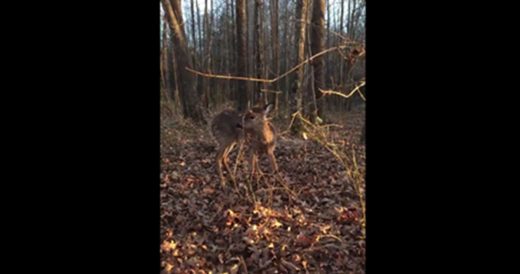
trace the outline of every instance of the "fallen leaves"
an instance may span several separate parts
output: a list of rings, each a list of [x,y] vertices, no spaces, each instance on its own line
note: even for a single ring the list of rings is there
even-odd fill
[[[174,240],[167,241],[165,240],[161,246],[161,250],[165,252],[168,252],[172,250],[175,250],[177,245]]]
[[[331,153],[309,138],[305,140],[300,138],[286,137],[280,139],[275,151],[282,178],[289,189],[296,193],[295,198],[271,175],[264,176],[252,184],[255,195],[254,199],[246,194],[247,162],[239,162],[236,176],[240,194],[235,193],[231,182],[222,189],[214,164],[215,150],[210,138],[203,130],[191,129],[184,125],[182,134],[171,127],[165,127],[169,134],[161,133],[161,172],[160,176],[161,200],[161,265],[163,273],[233,273],[309,273],[323,272],[332,273],[364,273],[365,244],[361,237],[361,229],[359,224],[360,210],[354,189],[346,179],[344,167],[335,160]],[[360,155],[358,162],[364,173],[364,146],[358,145],[358,133],[350,123],[345,128],[331,129],[331,134],[338,145],[349,151],[353,150]],[[262,159],[259,163],[262,170],[270,171],[268,159]],[[230,152],[230,165],[234,165],[237,149]]]

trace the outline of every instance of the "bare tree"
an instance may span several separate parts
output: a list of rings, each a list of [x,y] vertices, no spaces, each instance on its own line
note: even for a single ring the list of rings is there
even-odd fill
[[[168,91],[170,90],[167,79],[168,75],[168,71],[167,62],[168,58],[167,53],[168,46],[167,42],[166,27],[166,20],[163,20],[162,25],[163,32],[162,39],[162,45],[160,58],[160,62],[161,80],[162,78],[161,84],[163,89]],[[167,97],[169,97],[169,94],[167,94]]]
[[[191,31],[193,47],[193,56],[192,54],[193,60],[192,62],[195,67],[196,67],[196,57],[197,45],[197,41],[195,36],[196,32],[195,25],[194,3],[194,0],[190,0],[191,21]]]
[[[247,6],[246,4],[246,0],[237,0],[236,5],[236,15],[237,37],[237,50],[238,54],[237,63],[237,75],[242,76],[247,76],[247,71],[246,73],[247,65],[247,25],[246,10]],[[245,109],[247,105],[247,86],[245,81],[239,81],[237,87],[238,88],[237,93],[238,105],[240,109]]]
[[[205,40],[204,49],[202,57],[203,58],[202,62],[204,67],[211,72],[212,60],[211,50],[212,38],[211,33],[212,25],[212,21],[209,15],[208,10],[208,0],[205,0],[204,11],[204,28]],[[208,101],[209,95],[209,83],[210,79],[204,78],[202,81],[202,100],[203,106],[207,108],[209,103]],[[212,0],[209,1],[212,7]]]
[[[298,64],[304,61],[305,55],[306,27],[308,4],[308,0],[297,0],[296,15],[298,16],[296,25],[297,41],[297,56],[296,58]],[[292,91],[295,96],[293,103],[293,108],[292,112],[302,111],[303,90],[304,70],[304,65],[297,70],[297,75],[296,79],[293,84]]]
[[[343,22],[344,14],[344,5],[343,0],[341,0],[340,15],[340,22],[339,27],[340,25],[340,30],[342,33],[343,29],[344,21]],[[343,87],[344,79],[344,72],[343,74],[344,68],[344,62],[340,62],[340,68],[339,83],[340,87]]]
[[[192,67],[191,60],[187,46],[184,30],[182,27],[183,23],[182,18],[182,12],[180,2],[180,0],[161,0],[161,1],[166,12],[168,22],[172,31],[172,39],[174,43],[174,58],[177,64],[177,79],[183,79],[179,83],[179,91],[182,96],[181,100],[182,102],[184,116],[192,119],[196,122],[202,122],[202,113],[200,107],[197,106],[197,93],[195,87],[195,76],[184,68],[187,67]]]
[[[256,50],[255,48],[256,70],[256,74],[258,78],[262,78],[264,73],[264,56],[263,52],[264,50],[263,27],[263,0],[255,0],[254,18],[255,22],[255,42]],[[255,94],[252,99],[254,104],[258,98],[256,94],[260,94],[260,90],[266,86],[262,83],[257,83],[253,94]],[[262,93],[262,100],[267,103],[266,93]]]
[[[311,55],[316,54],[324,50],[324,26],[325,16],[324,18],[325,10],[325,0],[313,0],[312,14],[311,23]],[[319,104],[317,110],[311,113],[311,118],[314,122],[316,115],[320,117],[322,116],[323,100],[319,100],[322,95],[319,89],[323,89],[325,87],[324,78],[324,64],[323,57],[318,57],[312,61],[314,76],[314,87],[315,91],[314,95],[316,99]]]
[[[278,0],[271,0],[271,31],[272,41],[271,45],[272,51],[272,69],[275,75],[279,75],[280,71],[280,55],[279,57],[280,49],[279,35],[278,16]],[[279,105],[278,100],[278,96],[275,96],[275,111],[278,111]],[[272,86],[274,90],[279,91],[279,83],[275,82]]]

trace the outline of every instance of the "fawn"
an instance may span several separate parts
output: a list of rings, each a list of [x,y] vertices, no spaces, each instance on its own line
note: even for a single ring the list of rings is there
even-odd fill
[[[247,111],[243,116],[243,127],[245,134],[245,139],[249,149],[249,164],[251,171],[251,179],[255,174],[257,169],[261,175],[263,174],[258,163],[257,162],[263,154],[267,154],[273,171],[274,173],[278,174],[278,168],[274,154],[276,142],[276,129],[269,121],[267,118],[268,113],[272,110],[273,104],[269,104],[263,107],[254,107]]]
[[[235,181],[228,164],[228,155],[236,144],[243,139],[242,117],[237,111],[230,109],[226,109],[214,117],[211,123],[211,131],[218,144],[216,160],[217,168],[222,185],[224,185],[225,180],[222,171],[222,164],[226,169],[228,174],[234,182]]]
[[[268,154],[271,165],[274,172],[278,173],[278,168],[274,154],[276,138],[276,130],[272,124],[268,121],[267,116],[273,106],[271,103],[263,107],[254,107],[248,110],[242,115],[235,110],[227,109],[215,116],[211,123],[211,131],[218,143],[217,155],[216,158],[217,168],[222,185],[225,180],[222,171],[223,164],[234,183],[235,181],[228,164],[228,155],[236,144],[245,142],[249,149],[249,164],[251,171],[251,178],[255,175],[257,169],[261,175],[262,172],[257,164],[258,157],[264,154]]]

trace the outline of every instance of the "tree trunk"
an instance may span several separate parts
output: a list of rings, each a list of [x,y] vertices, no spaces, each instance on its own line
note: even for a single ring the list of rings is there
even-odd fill
[[[198,36],[199,42],[197,43],[198,45],[198,49],[197,49],[199,56],[199,63],[201,59],[202,61],[203,56],[202,54],[203,50],[202,39],[202,28],[201,24],[202,21],[200,17],[200,12],[199,3],[200,2],[196,1],[196,5],[197,21]]]
[[[190,0],[191,19],[191,29],[193,48],[193,65],[197,68],[196,64],[196,60],[197,46],[195,34],[196,34],[195,23],[194,4],[194,0]]]
[[[178,74],[178,70],[176,58],[174,55],[172,42],[171,39],[168,41],[167,56],[172,58],[168,58],[168,66],[172,68],[172,74],[170,74],[168,78],[170,79],[169,84],[171,87],[173,83],[173,93],[172,95],[174,99],[175,105],[176,110],[177,108],[177,113],[183,113],[183,106],[181,102],[181,97],[179,93]],[[172,37],[171,30],[169,32],[171,38],[171,35]]]
[[[282,20],[283,24],[283,36],[282,34],[283,42],[282,53],[284,57],[285,56],[281,72],[282,71],[287,71],[291,58],[291,53],[289,44],[294,44],[290,42],[292,36],[289,35],[290,30],[289,25],[290,24],[289,19],[289,7],[288,9],[289,0],[282,0],[285,1],[284,10],[284,16],[285,20]],[[285,77],[283,88],[284,90],[284,96],[285,106],[290,113],[292,107],[290,99],[289,101],[290,96],[289,96],[292,92],[290,91],[291,87],[290,82],[293,77]],[[294,95],[290,97],[294,98]]]
[[[205,0],[204,15],[204,27],[205,41],[203,55],[203,59],[202,63],[205,69],[206,70],[211,73],[211,45],[212,41],[211,32],[211,22],[208,11],[208,0]],[[205,108],[209,107],[208,106],[209,95],[209,84],[211,79],[204,77],[202,80],[202,103]]]
[[[170,95],[169,95],[171,91],[170,86],[168,82],[169,69],[168,68],[168,56],[167,52],[168,50],[166,22],[166,18],[164,18],[163,23],[162,45],[161,56],[161,76],[163,88],[167,91],[167,98],[170,98]]]
[[[263,33],[262,29],[263,23],[263,0],[255,0],[254,18],[255,20],[255,36],[256,44],[255,42],[256,50],[256,74],[257,78],[263,78],[264,66],[264,57],[263,53],[264,49]],[[252,93],[254,94],[253,103],[257,103],[259,99],[263,100],[266,104],[266,93],[260,90],[266,86],[262,83],[258,82],[255,86],[255,91]]]
[[[325,4],[325,0],[313,0],[313,5],[311,23],[311,55],[314,55],[324,50],[323,45],[324,41],[324,22]],[[322,117],[323,100],[321,100],[322,96],[321,92],[318,90],[325,88],[324,81],[324,75],[323,66],[324,68],[323,56],[320,56],[312,61],[313,68],[314,74],[314,79],[315,97],[317,101],[317,110],[311,114],[311,119],[315,121],[316,116]]]
[[[192,63],[194,67],[194,69],[197,69],[201,66],[200,59],[201,58],[197,58],[197,46],[196,35],[195,20],[194,7],[195,3],[193,2],[197,2],[197,7],[198,5],[198,1],[191,0],[190,4],[191,14],[191,27],[192,31],[191,31],[193,43],[192,58]],[[201,85],[202,78],[196,77],[195,80],[195,88],[199,97],[202,96],[202,92],[203,92]],[[198,6],[197,9],[198,11]]]
[[[331,4],[329,2],[327,5],[327,34],[326,47],[329,48],[330,48],[330,31],[331,13],[330,8]],[[325,73],[326,77],[329,77],[329,75],[331,60],[332,60],[330,55],[329,54],[325,56],[326,63],[325,68]],[[327,81],[328,81],[328,79],[324,79]]]
[[[352,12],[351,14],[352,9],[351,6],[351,1],[353,0],[348,0],[347,10],[348,8],[347,20],[346,25],[347,23],[347,34],[349,37],[351,30],[351,29],[350,25],[352,20],[351,21],[351,16]]]
[[[344,78],[344,60],[341,60],[340,58],[340,70],[339,84],[341,88],[343,88]],[[344,9],[344,5],[343,0],[341,0],[340,17],[340,33],[343,33],[343,27]]]
[[[357,1],[355,0],[353,0],[352,8],[351,23],[351,29],[350,38],[353,39],[354,39],[356,30],[355,29],[355,21],[356,15],[355,17],[356,11],[356,7]]]
[[[271,20],[272,52],[272,65],[275,76],[278,76],[280,73],[280,64],[279,55],[280,49],[278,19],[278,0],[271,0]],[[277,114],[279,105],[278,99],[278,95],[275,95],[275,112]],[[272,86],[273,89],[277,91],[279,90],[279,83],[277,80]]]
[[[247,26],[246,10],[247,6],[246,4],[246,0],[237,0],[236,5],[236,15],[237,37],[237,50],[238,54],[237,63],[237,74],[240,76],[247,76],[247,71],[246,73],[247,65]],[[247,106],[247,86],[245,81],[238,81],[237,86],[238,87],[237,94],[237,98],[238,108],[244,110]]]
[[[305,55],[306,27],[308,4],[308,0],[297,0],[296,15],[297,16],[296,31],[297,34],[296,39],[297,50],[296,63],[298,64],[304,61]],[[292,92],[293,93],[292,108],[291,112],[295,112],[298,111],[302,113],[303,88],[304,74],[305,65],[297,69],[296,78],[293,83]]]
[[[188,50],[184,30],[182,27],[182,13],[180,7],[180,1],[161,0],[162,3],[166,12],[168,21],[173,34],[172,37],[174,45],[174,55],[177,65],[177,79],[182,79],[182,81],[178,81],[179,85],[179,91],[182,96],[183,112],[185,117],[193,119],[193,121],[197,123],[202,122],[202,113],[200,107],[195,103],[198,101],[197,94],[195,87],[195,76],[184,68],[187,67],[192,67],[191,60]],[[171,4],[174,3],[179,2],[178,4]]]

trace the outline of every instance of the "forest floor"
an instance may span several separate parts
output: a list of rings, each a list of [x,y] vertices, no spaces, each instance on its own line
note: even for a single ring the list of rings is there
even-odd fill
[[[251,184],[255,195],[247,195],[247,160],[239,163],[236,176],[239,191],[237,195],[232,182],[222,188],[214,164],[216,144],[207,127],[197,128],[181,119],[170,117],[161,120],[161,248],[160,246],[162,273],[365,273],[365,243],[360,223],[361,209],[359,198],[343,164],[339,161],[321,144],[313,140],[284,134],[279,137],[275,152],[283,183],[270,173],[269,161],[264,157],[261,162],[262,171],[267,174]],[[355,154],[357,158],[357,169],[365,176],[365,146],[360,141],[361,129],[364,119],[364,111],[355,111],[332,116],[337,126],[331,128],[327,135],[345,153]],[[280,133],[284,132],[290,122],[273,120]],[[230,163],[234,165],[238,148],[230,154]]]

